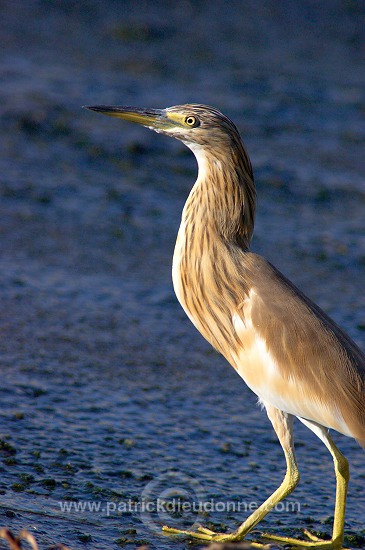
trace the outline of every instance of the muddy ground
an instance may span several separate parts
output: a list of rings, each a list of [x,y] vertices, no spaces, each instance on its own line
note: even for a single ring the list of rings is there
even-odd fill
[[[188,548],[188,540],[170,540],[160,535],[160,523],[190,526],[197,520],[216,529],[232,529],[274,489],[284,474],[284,458],[267,417],[257,406],[255,397],[231,368],[201,338],[178,305],[171,284],[171,259],[182,206],[196,175],[195,157],[181,144],[138,127],[82,110],[80,105],[102,103],[160,107],[189,102],[208,103],[220,108],[239,125],[252,159],[258,190],[258,211],[253,249],[267,257],[323,308],[365,349],[365,61],[365,8],[362,1],[209,1],[155,2],[43,0],[2,0],[0,7],[0,141],[0,342],[1,362],[0,525],[32,531],[43,548],[60,541],[74,549],[134,548],[145,541],[152,548]],[[330,536],[334,500],[334,483],[331,460],[320,440],[298,423],[295,434],[302,481],[286,506],[271,513],[252,536],[267,531],[298,536],[304,527]],[[350,460],[352,472],[346,526],[348,548],[365,548],[365,453],[350,439],[335,433],[337,443]],[[140,509],[141,502],[170,502],[175,498],[180,502],[213,502],[216,508],[203,513]],[[230,512],[216,503],[234,503]]]

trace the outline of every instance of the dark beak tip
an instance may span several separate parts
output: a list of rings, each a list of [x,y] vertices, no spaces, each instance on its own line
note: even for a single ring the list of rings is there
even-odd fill
[[[83,105],[81,108],[88,110],[95,111],[100,111],[101,109],[101,107],[96,105],[94,106],[95,105],[88,106],[90,105]]]
[[[82,108],[92,111],[104,114],[113,115],[114,115],[122,111],[124,109],[117,106],[103,105],[84,105],[86,106],[82,106]]]

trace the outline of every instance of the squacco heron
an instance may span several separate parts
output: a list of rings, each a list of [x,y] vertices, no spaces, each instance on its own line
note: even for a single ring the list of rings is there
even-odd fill
[[[199,104],[187,104],[163,109],[146,109],[101,105],[86,107],[91,110],[137,123],[180,140],[192,150],[198,162],[198,176],[184,207],[174,253],[172,275],[174,288],[178,299],[191,321],[212,346],[222,354],[258,397],[265,408],[284,452],[287,467],[284,480],[271,496],[232,533],[216,533],[203,527],[193,532],[164,527],[165,533],[186,535],[208,541],[240,541],[256,526],[275,505],[293,491],[299,480],[293,440],[293,417],[297,418],[319,437],[332,455],[336,479],[336,495],[332,540],[321,540],[306,531],[306,540],[263,534],[266,538],[298,547],[338,550],[343,546],[345,510],[349,473],[348,461],[337,448],[329,433],[329,427],[355,439],[365,448],[365,356],[352,340],[330,318],[265,259],[249,250],[254,225],[256,194],[251,163],[236,126],[217,109]]]

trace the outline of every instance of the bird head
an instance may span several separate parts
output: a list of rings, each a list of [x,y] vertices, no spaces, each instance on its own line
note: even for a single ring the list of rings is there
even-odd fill
[[[228,118],[215,108],[198,104],[185,104],[162,109],[147,109],[130,107],[98,105],[84,107],[90,110],[136,123],[144,126],[159,133],[174,137],[184,143],[195,152],[197,148],[209,149],[212,153],[215,147],[221,150],[225,145],[229,146],[233,141],[240,140],[237,128]]]
[[[227,240],[232,239],[248,249],[254,225],[255,199],[256,195],[252,169],[248,154],[245,149],[236,126],[224,115],[218,110],[212,107],[198,104],[185,104],[162,109],[146,109],[130,107],[98,105],[84,107],[90,110],[136,123],[158,132],[175,138],[181,141],[193,151],[198,163],[198,177],[195,185],[205,184],[205,189],[212,187],[220,188],[223,196],[233,204],[225,205],[225,201],[220,201],[217,207],[219,211],[216,215],[221,228],[225,224]],[[222,219],[227,219],[227,224],[222,223]],[[227,189],[231,189],[231,193],[227,193]]]

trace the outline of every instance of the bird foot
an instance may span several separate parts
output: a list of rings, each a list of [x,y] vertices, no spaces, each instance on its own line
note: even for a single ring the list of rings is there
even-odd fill
[[[181,535],[181,534],[201,540],[212,542],[235,542],[243,540],[244,536],[240,533],[236,531],[229,533],[217,533],[209,529],[199,526],[197,527],[197,531],[183,530],[171,528],[167,526],[163,526],[162,529],[164,533],[171,535]],[[268,546],[263,544],[250,541],[251,546],[254,548],[260,548],[265,550]]]
[[[177,535],[181,534],[201,540],[223,542],[230,541],[234,541],[239,540],[235,537],[235,533],[225,534],[221,533],[217,533],[211,530],[199,525],[196,531],[188,530],[183,530],[172,528],[165,526],[162,527],[163,532],[169,534],[173,535]]]
[[[262,534],[262,538],[282,543],[286,545],[290,545],[297,549],[304,548],[311,548],[319,550],[346,550],[342,545],[341,541],[330,539],[332,540],[324,540],[319,538],[311,533],[307,530],[304,530],[304,534],[308,537],[309,540],[304,540],[287,537],[273,535],[265,533]]]

